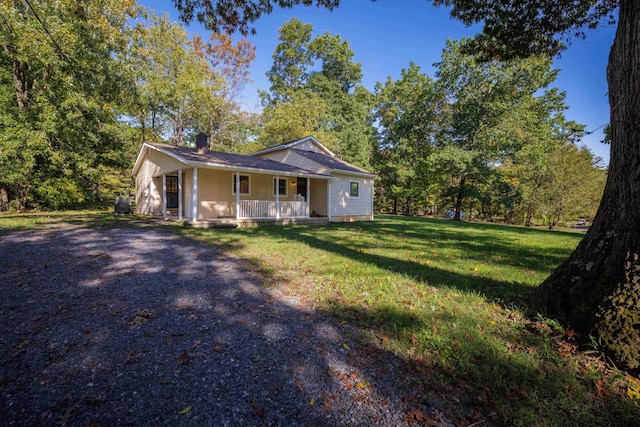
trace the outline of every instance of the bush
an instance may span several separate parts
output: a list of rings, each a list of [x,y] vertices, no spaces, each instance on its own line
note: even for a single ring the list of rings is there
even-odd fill
[[[37,198],[37,203],[40,208],[45,209],[50,209],[55,210],[74,207],[85,201],[85,197],[81,188],[74,182],[67,178],[53,178],[45,181],[36,188],[35,191]]]
[[[607,350],[612,352],[616,361],[631,369],[636,369],[640,367],[640,267],[638,254],[632,255],[628,254],[625,269],[625,283],[619,285],[612,295],[607,298],[601,312],[598,316],[601,320],[596,324],[596,330]]]

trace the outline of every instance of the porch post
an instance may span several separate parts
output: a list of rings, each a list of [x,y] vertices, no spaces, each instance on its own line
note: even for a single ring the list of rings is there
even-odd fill
[[[153,205],[154,203],[153,192],[155,188],[153,180],[153,176],[151,176],[149,182],[148,189],[149,187],[149,214],[153,216]]]
[[[183,208],[182,191],[182,169],[178,169],[178,220],[181,221],[183,216],[183,211],[182,213]]]
[[[310,178],[307,177],[306,180],[306,202],[307,204],[306,215],[308,219],[310,216]]]
[[[236,200],[236,220],[240,219],[240,175],[238,171],[235,176],[235,180]]]
[[[162,174],[162,208],[163,218],[167,219],[167,211],[166,190],[166,174]]]
[[[193,171],[192,196],[192,221],[196,223],[198,216],[198,168],[194,166]]]
[[[275,190],[276,188],[276,220],[279,220],[280,218],[280,209],[279,190],[279,175],[276,175]]]

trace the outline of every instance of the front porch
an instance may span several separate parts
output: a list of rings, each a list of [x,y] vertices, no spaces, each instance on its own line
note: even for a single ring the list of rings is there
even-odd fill
[[[157,202],[150,200],[151,214],[170,220],[184,221],[193,225],[204,221],[204,226],[232,223],[242,226],[245,220],[248,224],[292,222],[291,220],[313,219],[313,222],[323,221],[327,210],[327,180],[298,176],[241,172],[193,168],[188,168],[154,176],[150,184],[149,194],[158,194]]]

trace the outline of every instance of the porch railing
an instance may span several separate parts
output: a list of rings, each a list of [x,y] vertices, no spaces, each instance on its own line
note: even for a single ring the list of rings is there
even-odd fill
[[[240,200],[238,219],[266,219],[287,218],[309,218],[309,206],[307,202],[301,201],[279,201],[280,212],[277,216],[277,205],[276,201],[251,200]]]

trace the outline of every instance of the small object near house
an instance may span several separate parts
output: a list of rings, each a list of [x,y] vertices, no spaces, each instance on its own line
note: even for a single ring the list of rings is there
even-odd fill
[[[578,219],[576,223],[576,226],[579,227],[585,227],[587,225],[587,221],[584,219]]]
[[[454,209],[450,209],[444,214],[445,218],[449,219],[453,219],[455,215],[455,211]],[[464,218],[465,216],[464,211],[461,211],[460,214],[460,218]]]
[[[195,227],[200,222],[233,222],[245,224],[264,222],[291,223],[299,220],[316,221],[324,219],[328,222],[373,221],[373,183],[376,175],[340,159],[312,136],[262,150],[251,155],[243,155],[210,151],[204,133],[197,136],[196,149],[165,144],[144,142],[131,173],[136,183],[136,213],[161,216],[189,222]]]
[[[129,197],[116,196],[115,205],[114,209],[116,214],[131,214],[132,212],[131,205],[131,201]]]

